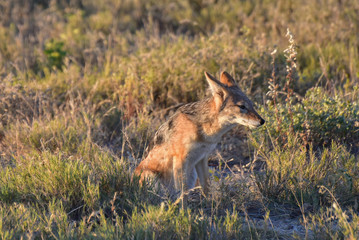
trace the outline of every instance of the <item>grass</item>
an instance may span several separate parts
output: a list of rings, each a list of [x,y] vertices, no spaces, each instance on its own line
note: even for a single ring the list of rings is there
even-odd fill
[[[149,239],[250,239],[358,239],[358,195],[359,103],[358,92],[359,62],[357,37],[359,4],[355,1],[200,1],[151,1],[77,0],[45,2],[32,0],[25,3],[17,0],[0,4],[0,61],[0,234],[2,239]],[[265,126],[247,134],[248,146],[244,146],[247,166],[228,168],[227,159],[217,157],[218,167],[211,169],[211,193],[206,199],[195,191],[187,210],[173,204],[174,200],[151,186],[140,187],[131,174],[143,156],[156,129],[173,111],[174,106],[203,98],[207,94],[203,71],[217,75],[224,70],[230,72],[249,97],[253,99],[266,122]],[[289,27],[294,41],[289,42],[285,34]]]

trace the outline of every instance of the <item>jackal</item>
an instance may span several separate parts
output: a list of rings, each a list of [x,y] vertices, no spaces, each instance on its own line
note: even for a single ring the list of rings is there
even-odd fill
[[[147,156],[139,165],[135,170],[135,174],[140,177],[141,183],[144,179],[151,178],[158,178],[165,185],[175,189],[175,190],[184,192],[195,187],[196,182],[198,177],[204,193],[207,194],[209,189],[209,180],[208,157],[215,148],[223,135],[238,124],[247,126],[253,128],[263,125],[266,121],[253,109],[253,104],[237,85],[234,79],[226,72],[222,72],[219,81],[213,76],[205,72],[206,79],[210,86],[211,92],[211,96],[200,101],[187,104],[182,106],[163,124],[159,128],[154,137],[154,146]]]

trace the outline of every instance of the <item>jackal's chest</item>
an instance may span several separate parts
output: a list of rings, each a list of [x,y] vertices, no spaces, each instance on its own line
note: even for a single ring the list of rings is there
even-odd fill
[[[191,163],[195,164],[199,161],[203,159],[208,157],[214,150],[215,149],[217,144],[215,143],[204,143],[200,142],[202,143],[196,143],[191,146],[188,152],[187,157],[187,161],[191,162]]]

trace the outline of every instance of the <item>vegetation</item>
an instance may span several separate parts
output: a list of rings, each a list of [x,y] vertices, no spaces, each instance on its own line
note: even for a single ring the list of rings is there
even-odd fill
[[[204,239],[359,239],[359,92],[358,88],[359,72],[359,2],[354,0],[342,1],[297,1],[157,0],[120,1],[65,0],[0,1],[0,171],[0,239]],[[219,166],[212,169],[211,192],[207,199],[195,190],[187,210],[173,204],[174,199],[161,193],[151,185],[140,187],[136,178],[132,179],[132,172],[143,156],[154,132],[177,104],[195,101],[206,96],[204,70],[217,75],[224,70],[231,72],[242,88],[256,103],[266,121],[265,126],[248,133],[246,150],[250,158],[249,168],[233,169],[219,156]],[[293,230],[279,227],[277,217],[286,216],[298,220]]]

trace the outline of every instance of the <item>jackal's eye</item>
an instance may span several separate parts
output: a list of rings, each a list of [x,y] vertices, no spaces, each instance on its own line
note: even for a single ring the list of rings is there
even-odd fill
[[[243,105],[238,105],[238,107],[244,110],[245,109],[247,108]]]

